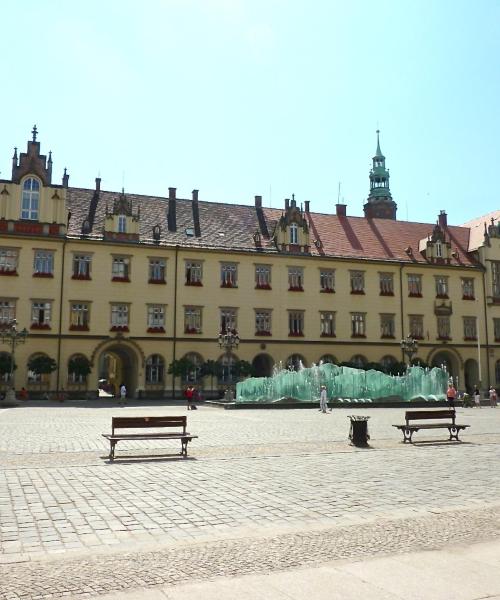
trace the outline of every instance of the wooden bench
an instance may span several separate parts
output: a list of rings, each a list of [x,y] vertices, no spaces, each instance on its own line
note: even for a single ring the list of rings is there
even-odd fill
[[[404,438],[402,441],[412,443],[412,437],[413,433],[422,429],[436,429],[443,428],[449,430],[449,441],[454,440],[459,441],[458,436],[459,431],[471,425],[456,424],[455,419],[456,417],[455,410],[443,409],[445,410],[434,410],[406,411],[405,416],[405,425],[392,425],[402,431]],[[413,424],[409,422],[433,420],[446,420],[449,422],[425,423],[417,423]]]
[[[110,441],[110,450],[109,459],[113,460],[115,456],[115,447],[118,441],[125,440],[142,440],[161,439],[166,440],[177,439],[181,439],[181,456],[187,457],[187,443],[198,435],[193,435],[186,431],[187,421],[187,416],[166,416],[164,417],[152,416],[150,417],[112,417],[112,434],[103,434],[101,435]],[[141,433],[116,433],[117,429],[153,429],[170,429],[177,428],[179,431],[171,432],[160,432],[154,431],[150,432],[146,431]]]

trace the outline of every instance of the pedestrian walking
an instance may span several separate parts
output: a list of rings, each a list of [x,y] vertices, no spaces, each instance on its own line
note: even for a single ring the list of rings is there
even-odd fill
[[[454,389],[453,383],[448,384],[447,397],[447,402],[449,407],[453,409],[455,408],[455,401],[457,393],[455,387]]]
[[[321,386],[320,399],[320,410],[321,412],[326,413],[328,408],[327,401],[327,393],[326,386],[322,385],[324,386]]]
[[[490,404],[491,407],[496,407],[497,405],[497,394],[496,390],[492,385],[489,390],[489,394]]]
[[[192,386],[188,386],[185,391],[184,394],[186,398],[187,402],[187,410],[191,410],[192,408],[193,397],[194,393],[194,389]]]
[[[127,391],[126,387],[124,383],[122,383],[119,390],[120,394],[120,403],[125,404],[126,399]]]
[[[478,386],[476,386],[474,390],[474,402],[477,407],[481,408],[481,395]]]

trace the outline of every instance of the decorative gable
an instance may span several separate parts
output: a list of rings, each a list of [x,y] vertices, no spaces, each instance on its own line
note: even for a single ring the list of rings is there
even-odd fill
[[[292,195],[292,200],[285,199],[285,209],[277,223],[274,233],[274,242],[278,250],[282,252],[297,253],[310,253],[309,227],[302,210],[297,207],[294,195]]]
[[[127,199],[123,189],[121,193],[113,202],[111,211],[107,204],[104,225],[104,239],[110,240],[131,241],[139,241],[140,208],[134,213],[132,200]]]
[[[451,243],[447,238],[443,227],[438,222],[434,227],[431,235],[419,241],[419,250],[424,256],[428,262],[439,264],[449,264],[452,256]]]

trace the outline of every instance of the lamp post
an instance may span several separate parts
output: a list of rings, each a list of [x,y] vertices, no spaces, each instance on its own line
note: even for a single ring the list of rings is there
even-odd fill
[[[408,366],[411,366],[411,361],[414,355],[416,355],[418,351],[418,342],[409,335],[407,337],[401,340],[400,344],[403,354],[408,356]]]
[[[26,328],[20,331],[17,330],[17,321],[14,319],[9,322],[6,328],[0,330],[0,341],[3,343],[10,344],[11,351],[10,356],[11,361],[10,363],[9,386],[4,400],[5,404],[14,405],[16,404],[14,376],[15,362],[15,350],[17,345],[25,343],[28,333]]]
[[[233,349],[237,349],[240,341],[239,335],[235,329],[227,329],[220,332],[218,338],[219,347],[225,351],[226,355],[226,359],[228,367],[228,374],[230,379],[231,372],[230,365],[231,354]],[[226,401],[231,401],[233,398],[226,397]],[[228,389],[232,392],[230,383]]]

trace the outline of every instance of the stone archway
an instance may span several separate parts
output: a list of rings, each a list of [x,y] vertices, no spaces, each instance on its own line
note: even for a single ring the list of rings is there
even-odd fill
[[[429,363],[431,367],[439,367],[444,366],[450,376],[454,378],[456,382],[456,378],[459,374],[460,365],[456,355],[452,352],[448,350],[441,350],[441,349],[429,357]]]
[[[464,369],[465,389],[469,394],[473,392],[474,388],[476,385],[479,387],[481,383],[480,381],[478,365],[477,361],[474,359],[469,359],[465,361]]]
[[[255,372],[254,377],[271,377],[274,364],[272,357],[268,354],[262,353],[255,356],[252,362]]]
[[[111,343],[104,347],[96,357],[96,363],[99,382],[99,386],[116,396],[122,383],[127,387],[127,396],[131,398],[135,397],[138,386],[139,378],[139,363],[137,355],[133,349],[124,343]]]

